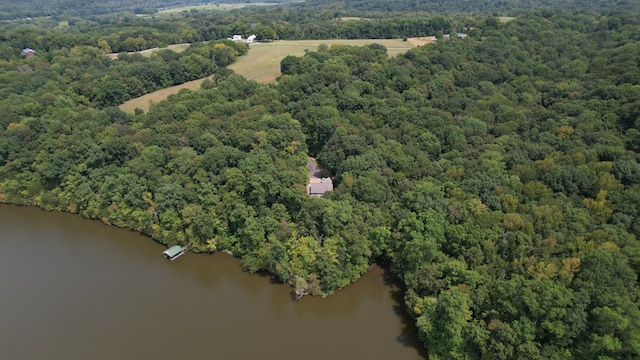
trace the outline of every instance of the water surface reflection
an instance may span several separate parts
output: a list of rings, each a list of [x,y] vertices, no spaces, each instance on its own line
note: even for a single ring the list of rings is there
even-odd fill
[[[402,308],[402,292],[386,271],[376,266],[356,283],[325,299],[306,297],[300,301],[292,300],[290,286],[273,282],[270,276],[248,274],[242,271],[239,261],[226,254],[197,255],[190,253],[171,263],[160,256],[164,248],[150,239],[130,231],[110,227],[72,215],[0,204],[0,310],[2,314],[0,325],[0,347],[3,359],[266,359],[420,359],[426,356],[419,351],[414,327]]]

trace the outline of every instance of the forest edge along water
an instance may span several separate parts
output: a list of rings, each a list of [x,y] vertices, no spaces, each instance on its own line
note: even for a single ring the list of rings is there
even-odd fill
[[[0,209],[0,237],[3,250],[0,254],[0,307],[4,313],[0,328],[0,347],[6,359],[151,359],[246,359],[250,358],[309,359],[426,359],[411,319],[406,316],[403,303],[403,289],[388,270],[375,266],[357,282],[327,298],[307,297],[300,301],[294,300],[290,286],[273,281],[270,275],[251,275],[242,271],[239,261],[226,253],[202,254],[187,253],[177,261],[168,261],[161,256],[164,247],[145,236],[66,213],[48,212],[35,208],[1,204]]]

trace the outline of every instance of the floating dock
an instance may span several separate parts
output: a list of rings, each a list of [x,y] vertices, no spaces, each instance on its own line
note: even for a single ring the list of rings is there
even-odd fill
[[[178,245],[174,245],[168,249],[163,252],[163,256],[167,259],[171,260],[172,261],[176,259],[185,253],[187,250]]]

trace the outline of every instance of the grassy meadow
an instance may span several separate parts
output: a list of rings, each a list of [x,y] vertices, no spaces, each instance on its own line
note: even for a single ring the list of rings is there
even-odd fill
[[[137,52],[129,52],[129,54],[139,53],[140,54],[147,57],[151,56],[154,52],[165,49],[169,49],[175,51],[173,52],[179,53],[184,51],[191,45],[188,43],[183,43],[181,44],[176,44],[168,45],[167,47],[159,48],[155,48],[144,50]],[[113,59],[117,58],[118,53],[111,53],[106,55],[107,56]]]
[[[157,13],[161,14],[170,14],[193,10],[230,10],[242,8],[249,6],[269,6],[278,5],[278,3],[257,2],[255,3],[245,3],[223,4],[225,3],[217,4],[213,4],[191,5],[172,8],[162,10]]]
[[[430,43],[435,41],[435,37],[423,37],[421,38],[411,38],[406,41],[399,39],[322,40],[279,41],[268,43],[252,44],[248,53],[229,66],[232,70],[248,79],[263,83],[275,82],[280,75],[280,61],[288,55],[301,56],[307,51],[315,51],[320,44],[325,44],[329,46],[336,44],[359,46],[376,43],[386,46],[389,56],[394,56],[405,52],[414,47]],[[148,112],[150,102],[157,103],[184,88],[194,90],[199,88],[204,79],[199,79],[144,95],[127,101],[118,107],[125,112],[133,113],[136,107]],[[183,51],[190,45],[186,44],[180,44],[168,47],[175,51]],[[140,52],[147,56],[158,48]]]
[[[251,79],[263,83],[274,82],[280,74],[280,63],[283,58],[289,55],[302,56],[307,51],[315,51],[320,44],[325,44],[329,46],[336,44],[340,44],[358,46],[374,43],[380,44],[386,47],[389,55],[392,56],[405,52],[413,47],[425,44],[433,41],[436,39],[430,37],[426,38],[413,38],[406,41],[399,39],[376,39],[342,40],[338,39],[328,40],[309,40],[287,41],[278,41],[271,43],[265,43],[252,45],[248,54],[238,59],[235,63],[230,65],[229,68],[248,79]]]
[[[135,109],[138,108],[142,109],[144,112],[148,112],[151,103],[158,103],[167,98],[171,95],[176,94],[182,89],[197,90],[206,78],[186,82],[182,84],[159,90],[127,101],[120,105],[119,108],[126,113],[134,113]]]

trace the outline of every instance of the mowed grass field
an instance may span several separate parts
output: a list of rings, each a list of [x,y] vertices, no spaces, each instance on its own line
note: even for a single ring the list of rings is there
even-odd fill
[[[138,53],[146,57],[148,57],[155,52],[160,50],[167,49],[173,50],[174,52],[179,53],[184,51],[191,45],[188,43],[184,43],[180,44],[173,44],[163,48],[153,48],[136,52],[129,52],[129,54],[133,54]],[[106,55],[107,56],[113,59],[117,58],[118,53],[111,53]]]
[[[437,41],[434,37],[422,37],[420,38],[411,38],[406,41],[399,39],[388,39],[334,40],[280,41],[252,45],[247,55],[242,56],[234,63],[228,67],[248,79],[254,80],[263,83],[275,82],[280,75],[280,63],[283,58],[289,55],[300,56],[304,55],[305,51],[315,51],[319,45],[324,44],[328,46],[336,44],[359,46],[375,43],[385,46],[390,57],[394,56],[405,52],[414,47]],[[184,88],[194,90],[199,88],[204,79],[199,79],[144,95],[138,98],[132,99],[119,106],[122,111],[132,114],[137,107],[148,112],[150,102],[157,103],[178,92]],[[154,48],[144,53],[150,54]]]
[[[195,90],[199,89],[202,83],[206,78],[186,82],[182,84],[159,90],[127,101],[120,105],[119,108],[126,113],[134,113],[135,109],[138,108],[142,109],[144,112],[148,112],[151,102],[158,103],[166,99],[171,95],[176,94],[182,89],[186,89]]]
[[[217,5],[215,4],[209,4],[197,5],[185,6],[167,9],[162,10],[157,13],[161,14],[168,14],[177,13],[185,11],[196,10],[229,10],[243,8],[249,6],[269,6],[280,5],[277,3],[257,2],[255,3],[244,3],[226,4],[222,3]]]
[[[386,47],[389,56],[394,56],[398,54],[403,53],[416,46],[435,41],[435,38],[429,37],[423,38],[413,38],[406,41],[399,39],[370,39],[348,40],[337,39],[329,40],[309,40],[287,41],[278,41],[271,43],[264,43],[252,45],[247,55],[240,58],[228,67],[248,79],[254,80],[263,83],[273,82],[281,75],[280,70],[280,63],[283,58],[289,55],[300,56],[304,55],[305,51],[315,51],[320,44],[325,44],[329,46],[336,44],[359,46],[375,43],[380,44]]]

